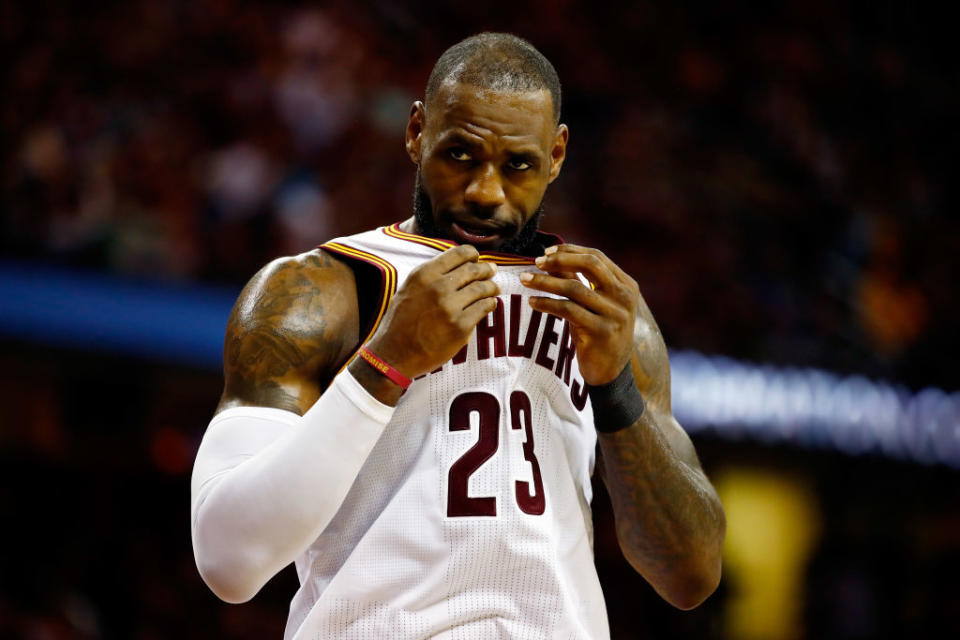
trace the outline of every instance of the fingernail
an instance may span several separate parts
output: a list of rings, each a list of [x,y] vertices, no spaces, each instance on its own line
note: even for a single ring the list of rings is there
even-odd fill
[[[544,255],[550,255],[556,252],[558,248],[555,244],[546,248],[544,253],[546,254]]]
[[[493,262],[489,263],[493,271],[493,274],[496,274],[498,271],[498,267],[496,263],[491,263]]]
[[[525,283],[529,283],[533,278],[533,274],[529,272],[525,272],[520,274],[519,278],[521,282]]]
[[[540,256],[535,259],[535,264],[539,267],[541,267],[544,263],[546,259],[545,256]]]

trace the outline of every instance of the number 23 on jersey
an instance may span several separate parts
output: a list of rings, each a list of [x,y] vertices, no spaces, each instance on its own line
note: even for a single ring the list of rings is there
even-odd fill
[[[497,498],[493,496],[473,497],[468,494],[469,477],[498,452],[499,447],[501,406],[497,397],[485,392],[465,392],[455,397],[449,408],[449,432],[469,430],[471,414],[476,414],[478,418],[478,441],[454,462],[448,472],[447,517],[484,516],[497,516]],[[524,480],[516,480],[513,485],[516,504],[525,514],[542,515],[545,509],[545,498],[540,466],[534,451],[534,439],[531,421],[532,413],[530,399],[523,391],[512,391],[509,400],[509,416],[511,430],[524,430],[523,454],[532,471],[533,484]]]

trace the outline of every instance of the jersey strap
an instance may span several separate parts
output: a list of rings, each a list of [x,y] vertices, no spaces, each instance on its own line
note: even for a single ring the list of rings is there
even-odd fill
[[[377,311],[370,325],[366,336],[360,341],[360,345],[365,344],[372,336],[378,327],[388,309],[390,300],[396,292],[398,284],[398,276],[397,269],[389,262],[380,256],[337,242],[333,241],[320,245],[322,249],[333,252],[345,257],[358,260],[374,266],[381,272],[381,288],[379,294],[379,304],[374,307]],[[341,372],[356,356],[355,352],[342,367]]]

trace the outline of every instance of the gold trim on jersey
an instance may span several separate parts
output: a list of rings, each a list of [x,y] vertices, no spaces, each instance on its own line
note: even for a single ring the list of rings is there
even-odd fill
[[[367,334],[359,344],[358,349],[370,339],[378,327],[384,316],[391,300],[397,289],[398,279],[397,269],[388,261],[377,255],[336,242],[329,242],[319,246],[324,249],[371,264],[381,271],[381,289],[380,294],[381,298],[378,313]],[[347,360],[337,373],[338,374],[345,369],[356,356],[356,351]]]
[[[399,227],[400,222],[383,228],[383,232],[388,236],[426,246],[442,251],[458,246],[456,242],[428,237],[404,232]],[[494,252],[480,252],[479,261],[494,263],[500,265],[527,265],[534,264],[534,258]]]

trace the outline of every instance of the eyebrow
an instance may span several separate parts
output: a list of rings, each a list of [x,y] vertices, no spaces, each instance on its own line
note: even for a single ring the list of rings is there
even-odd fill
[[[461,132],[454,131],[443,135],[439,140],[439,144],[444,146],[449,145],[457,145],[465,147],[469,149],[474,149],[482,146],[480,142],[469,138]]]
[[[538,166],[542,159],[541,154],[530,151],[522,150],[520,151],[510,152],[511,159],[520,160],[534,166]]]
[[[471,138],[459,131],[454,131],[441,136],[438,145],[443,146],[455,145],[463,147],[471,151],[483,147],[482,142]],[[517,158],[531,163],[535,163],[542,160],[542,155],[539,148],[530,145],[524,144],[524,146],[514,149],[507,148],[507,153],[513,158]]]

